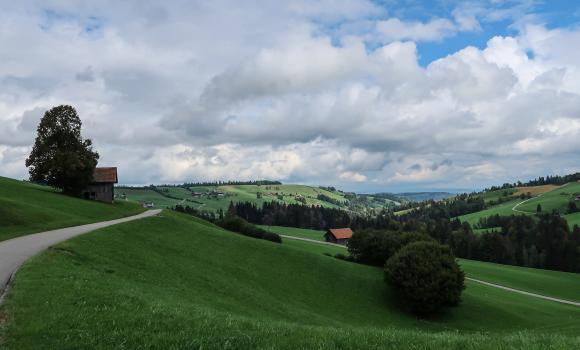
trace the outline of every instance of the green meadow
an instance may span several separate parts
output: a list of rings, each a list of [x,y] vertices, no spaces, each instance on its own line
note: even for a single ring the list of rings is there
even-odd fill
[[[499,196],[506,196],[502,193],[511,193],[517,198],[501,204],[493,206],[481,211],[464,215],[458,217],[461,221],[469,223],[472,227],[478,223],[480,219],[494,215],[508,216],[513,215],[533,215],[536,213],[537,205],[540,204],[543,212],[549,213],[556,210],[563,214],[568,222],[570,228],[572,229],[574,225],[580,225],[580,213],[566,214],[568,203],[580,194],[580,183],[576,182],[561,186],[550,186],[552,185],[519,188],[508,192],[505,192],[509,190],[500,190],[489,192],[483,194],[485,200],[496,200]],[[537,196],[525,202],[514,195],[518,193],[524,193],[529,192]],[[512,210],[517,204],[516,211]]]
[[[49,187],[36,185],[26,182],[0,177],[0,240],[5,240],[26,234],[114,219],[139,213],[144,210],[138,204],[122,201],[117,201],[113,204],[109,204],[75,198],[63,195]]]
[[[580,301],[580,275],[575,273],[562,272],[522,267],[497,264],[470,260],[460,259],[460,264],[467,276],[493,283],[542,295],[573,301]]]
[[[113,348],[168,349],[202,348],[207,349],[295,349],[299,348],[356,349],[362,346],[371,349],[395,348],[400,349],[548,349],[577,348],[580,344],[580,308],[537,299],[469,282],[460,306],[435,319],[419,320],[403,311],[384,282],[382,269],[341,261],[287,242],[280,244],[253,239],[225,231],[199,219],[165,210],[160,216],[109,227],[64,242],[33,258],[20,269],[5,303],[0,310],[2,314],[1,338],[6,349],[109,349]]]
[[[497,205],[491,207],[487,209],[477,212],[464,215],[458,217],[461,221],[470,223],[469,224],[473,227],[478,223],[480,219],[494,215],[508,216],[513,215],[526,215],[519,213],[515,212],[511,209],[518,203],[522,201],[520,199],[516,199]]]
[[[558,187],[549,192],[546,193],[539,197],[534,198],[519,206],[517,209],[525,212],[536,213],[537,205],[540,204],[543,212],[551,212],[555,210],[561,213],[566,213],[567,208],[569,201],[573,200],[576,196],[580,195],[580,182],[573,182],[575,183],[570,183],[564,186]]]
[[[121,187],[114,190],[118,196],[126,195],[127,199],[131,201],[142,203],[153,203],[154,208],[171,208],[180,203],[184,201],[180,199],[175,199],[164,196],[153,190],[148,188],[133,188]]]
[[[340,208],[347,209],[348,200],[344,192],[336,191],[331,191],[318,187],[290,184],[283,184],[279,185],[233,185],[178,187],[166,186],[158,186],[159,193],[147,187],[121,188],[118,193],[126,193],[130,200],[155,203],[156,207],[165,208],[170,208],[178,204],[187,205],[199,210],[215,211],[228,209],[230,202],[250,202],[260,207],[265,203],[273,201],[288,204],[304,204],[310,206],[321,206],[329,208]],[[387,204],[395,205],[397,203],[388,199],[376,198],[368,195],[360,198],[358,210],[377,209],[383,208]],[[223,196],[213,196],[209,194],[214,191],[223,193]],[[331,201],[319,199],[319,195],[326,196]],[[200,196],[192,196],[192,192],[197,192],[203,194]]]
[[[312,230],[308,229],[297,228],[291,227],[278,226],[258,225],[266,230],[282,235],[292,236],[301,238],[305,238],[320,241],[324,241],[324,235],[325,231]]]

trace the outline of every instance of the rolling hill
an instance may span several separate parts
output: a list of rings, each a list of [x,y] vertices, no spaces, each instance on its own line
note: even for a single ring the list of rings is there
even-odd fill
[[[118,201],[113,204],[109,204],[75,198],[63,195],[49,187],[37,185],[26,182],[0,177],[0,241],[31,233],[113,219],[132,215],[144,211],[138,204],[124,201]]]
[[[161,349],[202,348],[208,349],[307,348],[353,349],[358,348],[381,349],[387,347],[402,349],[431,348],[493,349],[500,348],[540,349],[575,348],[580,345],[580,308],[532,298],[469,282],[460,305],[438,319],[418,320],[402,311],[383,282],[383,273],[381,269],[346,262],[305,250],[300,246],[285,243],[277,244],[236,235],[193,217],[165,211],[162,216],[110,227],[67,241],[32,259],[17,274],[12,292],[1,310],[3,316],[2,337],[6,349],[34,349],[38,348],[81,349],[136,348]]]
[[[488,217],[494,215],[508,216],[511,215],[535,215],[539,203],[544,213],[548,213],[556,211],[563,215],[572,229],[574,225],[580,224],[580,213],[567,214],[567,209],[568,203],[574,200],[576,196],[580,195],[580,182],[572,182],[561,186],[547,185],[515,188],[485,192],[482,195],[486,203],[497,203],[501,197],[502,203],[493,205],[484,210],[464,215],[459,217],[460,220],[469,223],[473,226],[477,225],[480,218]],[[519,197],[523,194],[528,194],[532,198],[526,200]]]
[[[187,205],[199,210],[215,211],[220,210],[227,210],[230,202],[249,202],[260,206],[264,203],[273,201],[289,204],[302,204],[310,206],[321,206],[331,208],[338,208],[360,212],[365,212],[369,210],[395,207],[399,203],[391,199],[379,196],[365,195],[358,195],[327,188],[287,184],[277,185],[233,185],[199,186],[178,187],[174,186],[122,187],[118,188],[117,193],[126,195],[128,199],[143,202],[153,203],[156,207],[165,208],[170,208],[178,204]]]

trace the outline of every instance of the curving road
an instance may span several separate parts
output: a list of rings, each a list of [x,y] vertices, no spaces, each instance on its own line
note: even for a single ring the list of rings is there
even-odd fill
[[[534,214],[534,212],[524,211],[518,210],[517,207],[531,200],[541,197],[546,193],[559,189],[560,189],[568,185],[570,183],[567,183],[565,184],[547,192],[542,193],[534,197],[530,198],[518,203],[512,207],[512,211],[527,214]]]
[[[161,210],[149,210],[137,215],[113,220],[60,229],[27,235],[0,242],[0,302],[1,304],[8,289],[9,283],[13,275],[17,270],[26,260],[40,252],[55,244],[76,236],[98,229],[122,223],[157,215],[162,211]]]

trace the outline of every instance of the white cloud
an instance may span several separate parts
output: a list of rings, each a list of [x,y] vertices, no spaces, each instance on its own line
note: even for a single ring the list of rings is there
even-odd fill
[[[455,34],[457,29],[454,23],[447,19],[438,18],[425,23],[417,21],[402,21],[397,18],[392,18],[387,20],[377,22],[376,27],[383,39],[387,41],[407,40],[418,41],[438,41],[444,38]]]
[[[20,178],[27,176],[24,161],[33,141],[35,127],[44,110],[62,103],[74,104],[83,118],[84,134],[94,139],[103,164],[118,165],[124,183],[175,182],[197,180],[266,178],[361,188],[367,183],[377,186],[464,186],[497,183],[512,175],[536,176],[548,172],[577,170],[577,151],[580,147],[580,57],[576,48],[580,42],[579,29],[548,29],[538,24],[520,23],[517,36],[492,38],[483,49],[467,46],[422,68],[418,63],[420,54],[416,41],[438,41],[462,31],[479,31],[485,21],[516,17],[515,12],[490,14],[479,7],[462,7],[453,12],[453,19],[435,18],[425,22],[400,19],[370,2],[299,1],[286,4],[260,1],[242,7],[220,0],[207,3],[164,3],[162,7],[140,2],[110,2],[99,7],[90,2],[51,2],[41,9],[32,1],[6,4],[0,15],[0,123],[0,174]],[[87,25],[98,28],[87,32]]]
[[[367,180],[367,178],[365,175],[355,172],[350,171],[346,171],[339,174],[339,178],[346,181],[353,182],[363,182]]]

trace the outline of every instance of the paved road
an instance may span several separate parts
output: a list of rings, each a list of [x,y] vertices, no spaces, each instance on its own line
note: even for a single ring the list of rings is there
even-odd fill
[[[496,284],[468,277],[465,277],[465,279],[475,282],[516,293],[551,301],[577,306],[580,306],[580,302],[575,302],[557,298],[542,295],[511,288]],[[319,241],[311,239],[297,237],[284,235],[279,235],[284,238],[297,240],[320,244],[330,245],[339,247],[346,248],[346,246],[332,243]]]
[[[345,245],[337,244],[329,242],[321,241],[310,239],[292,236],[284,235],[279,235],[283,238],[287,238],[288,239],[304,241],[318,244],[329,245],[347,249]]]
[[[119,219],[78,226],[60,229],[27,235],[12,239],[0,242],[0,304],[2,302],[9,283],[12,276],[16,271],[26,260],[40,252],[55,244],[73,237],[98,229],[125,222],[141,219],[159,214],[162,210],[149,210],[140,214]]]

